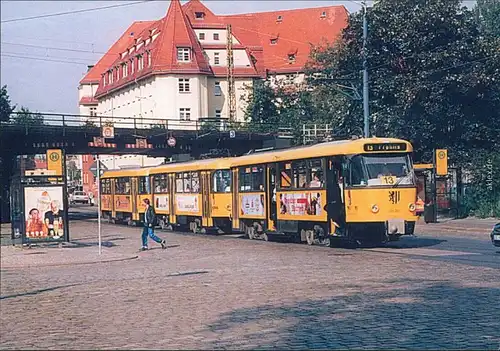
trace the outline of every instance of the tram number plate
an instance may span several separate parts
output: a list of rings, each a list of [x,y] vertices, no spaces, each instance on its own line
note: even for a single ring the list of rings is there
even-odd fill
[[[384,185],[394,185],[396,182],[396,177],[392,176],[382,176],[381,179],[381,183]]]
[[[500,241],[500,235],[494,235],[493,238],[495,241]]]

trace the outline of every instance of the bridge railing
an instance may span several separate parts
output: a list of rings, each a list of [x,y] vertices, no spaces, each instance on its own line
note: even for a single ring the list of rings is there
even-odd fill
[[[156,118],[88,115],[61,114],[45,113],[33,113],[13,112],[9,120],[0,122],[0,126],[21,126],[29,130],[44,128],[42,129],[46,130],[52,127],[73,129],[88,128],[86,129],[100,128],[104,126],[111,126],[122,129],[160,129],[170,131],[178,130],[191,131],[230,131],[228,130],[249,131],[248,124],[244,122],[236,122],[230,121],[226,118],[202,118],[195,120],[184,120],[155,117]]]

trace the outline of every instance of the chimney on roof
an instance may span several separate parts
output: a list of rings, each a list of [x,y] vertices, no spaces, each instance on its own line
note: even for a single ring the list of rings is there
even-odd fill
[[[88,65],[87,68],[88,66],[87,72],[88,72],[95,66],[93,65]]]

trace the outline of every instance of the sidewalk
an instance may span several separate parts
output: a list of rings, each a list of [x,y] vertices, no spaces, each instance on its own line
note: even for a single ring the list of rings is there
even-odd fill
[[[426,224],[422,218],[417,222],[416,226],[416,230],[421,232],[440,231],[467,232],[471,232],[489,234],[492,230],[494,225],[500,222],[500,219],[489,218],[487,219],[483,219],[472,217],[462,219],[451,219],[439,220],[438,218],[439,223],[430,223]]]
[[[1,263],[0,267],[4,269],[37,267],[52,266],[60,266],[90,264],[110,262],[128,260],[137,258],[138,256],[131,253],[127,254],[116,248],[109,248],[103,247],[101,256],[98,253],[98,247],[93,245],[91,246],[85,246],[69,243],[61,245],[53,245],[33,246],[30,248],[26,246],[5,246],[1,247]]]

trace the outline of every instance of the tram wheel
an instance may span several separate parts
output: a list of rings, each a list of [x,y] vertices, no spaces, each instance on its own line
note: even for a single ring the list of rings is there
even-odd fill
[[[312,230],[307,230],[306,232],[306,236],[307,244],[309,245],[313,245],[314,243],[314,231]]]
[[[269,238],[267,234],[267,233],[264,232],[262,235],[262,239],[267,242],[268,240],[269,242]]]

